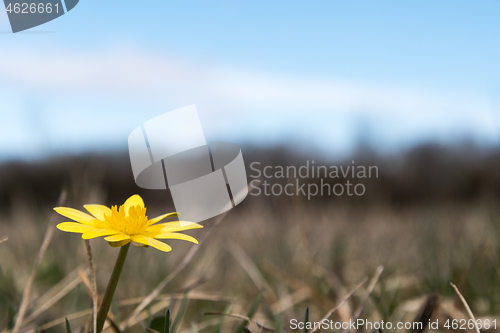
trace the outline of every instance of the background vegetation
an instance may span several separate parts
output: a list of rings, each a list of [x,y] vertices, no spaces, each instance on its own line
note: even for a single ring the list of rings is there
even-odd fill
[[[156,250],[131,247],[113,305],[112,320],[120,329],[142,332],[149,326],[161,331],[154,318],[171,309],[173,331],[235,332],[244,319],[219,315],[225,313],[252,317],[252,322],[245,324],[251,332],[262,330],[255,323],[279,332],[290,330],[289,319],[303,320],[307,306],[310,321],[318,321],[340,304],[330,318],[339,322],[358,317],[377,321],[411,321],[419,319],[426,305],[433,308],[432,319],[469,318],[449,282],[455,283],[478,318],[500,319],[500,208],[500,151],[480,149],[470,145],[450,147],[423,145],[399,154],[381,155],[364,148],[352,158],[340,162],[316,155],[317,164],[348,164],[353,159],[359,164],[379,166],[380,178],[366,181],[367,193],[362,197],[317,197],[310,201],[302,197],[248,197],[239,207],[220,217],[204,222],[205,228],[188,233],[203,240],[194,253],[189,243],[174,240],[169,242],[175,250],[167,254]],[[143,196],[151,216],[174,210],[168,191],[149,191],[135,187],[127,154],[62,157],[45,161],[4,163],[0,168],[0,238],[7,237],[0,245],[0,330],[9,331],[13,328],[25,289],[43,240],[53,215],[52,211],[62,190],[67,189],[66,207],[82,208],[84,203],[120,204],[133,193]],[[89,289],[91,279],[85,243],[78,235],[56,231],[37,269],[25,317],[18,332],[63,332],[65,316],[76,333],[89,327],[92,305]],[[285,147],[264,150],[257,147],[247,147],[243,149],[246,165],[254,161],[269,165],[302,165],[312,154],[298,154]],[[103,293],[118,251],[99,239],[91,241],[98,291]],[[134,309],[167,278],[168,282],[138,316],[132,316]],[[57,216],[52,222],[63,222],[63,217]],[[353,290],[357,290],[343,303]]]

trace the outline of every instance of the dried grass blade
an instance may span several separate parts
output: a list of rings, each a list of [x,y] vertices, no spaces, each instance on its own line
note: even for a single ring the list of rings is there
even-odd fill
[[[309,299],[312,295],[312,290],[308,286],[298,290],[291,294],[284,297],[276,302],[272,304],[270,308],[273,314],[276,315],[280,313],[305,300]]]
[[[384,269],[383,266],[378,266],[374,275],[370,281],[370,283],[363,296],[358,307],[355,312],[353,318],[355,322],[359,317],[360,316],[363,309],[370,296]],[[349,329],[342,331],[344,332],[348,332],[351,330]]]
[[[235,243],[230,243],[229,248],[231,253],[236,259],[246,272],[257,288],[264,291],[264,297],[268,303],[272,303],[276,301],[277,297],[274,293],[256,265],[240,246]]]
[[[52,238],[57,217],[57,213],[53,212],[48,224],[46,232],[32,270],[29,277],[24,290],[21,301],[15,325],[11,333],[18,333],[22,325],[25,314],[29,304],[31,294],[31,290],[36,274],[39,265],[44,256]],[[63,206],[66,200],[67,196],[67,190],[62,190],[60,194],[57,202],[57,206]]]
[[[50,300],[63,289],[78,277],[78,268],[68,274],[52,287],[41,296],[36,299],[30,307],[33,309],[32,312],[41,307]],[[27,318],[31,316],[26,317],[25,320],[29,320]]]
[[[47,323],[43,324],[39,326],[40,330],[43,331],[51,328],[65,323],[65,319],[68,318],[69,321],[80,318],[90,315],[92,310],[90,309],[86,309],[74,313],[51,321]],[[32,329],[25,332],[23,333],[34,333],[36,329]]]
[[[220,322],[220,320],[216,318],[212,319],[214,320],[207,320],[200,323],[197,323],[198,331],[203,330],[209,327],[218,325]],[[224,322],[228,323],[232,323],[234,321],[239,321],[239,319],[235,318],[229,317],[229,319]],[[191,333],[191,330],[189,329],[184,329],[184,330],[179,333]]]
[[[326,319],[327,319],[343,305],[348,299],[352,297],[352,296],[361,286],[365,284],[368,279],[368,278],[365,277],[362,282],[361,282],[343,298],[336,306],[329,311],[327,313],[320,321],[321,322]],[[311,333],[315,333],[319,328],[320,327],[316,327]]]
[[[274,331],[273,329],[266,327],[251,319],[246,316],[241,315],[237,314],[224,313],[214,312],[207,312],[203,314],[209,316],[210,315],[227,316],[244,320],[254,324],[259,328],[268,331]]]
[[[477,323],[475,317],[470,308],[467,302],[457,287],[457,286],[452,283],[449,284],[454,288],[454,289],[464,306],[471,320],[472,319],[474,321],[475,325],[474,324],[476,333],[481,333],[478,327],[477,328]]]
[[[251,306],[247,314],[248,319],[252,319],[255,314],[257,311],[260,304],[262,300],[263,292],[265,291],[261,290]],[[248,321],[243,321],[238,328],[237,327],[236,333],[240,333],[243,332],[244,328],[248,323]]]
[[[34,311],[27,317],[26,316],[25,324],[29,323],[57,302],[71,291],[80,284],[81,280],[80,276],[78,276],[51,298],[48,300]]]

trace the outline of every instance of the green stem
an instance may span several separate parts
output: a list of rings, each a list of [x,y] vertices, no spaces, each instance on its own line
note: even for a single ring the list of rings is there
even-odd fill
[[[126,258],[130,243],[128,243],[120,248],[120,251],[107,287],[101,306],[97,315],[97,333],[101,333],[109,311],[113,296],[115,292],[122,269]]]

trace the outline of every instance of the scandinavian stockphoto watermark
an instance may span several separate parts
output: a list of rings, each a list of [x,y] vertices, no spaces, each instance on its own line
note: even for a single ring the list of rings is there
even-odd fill
[[[38,26],[53,20],[69,12],[78,4],[79,0],[4,0],[4,4],[13,33],[19,32],[25,30]]]
[[[252,162],[250,166],[251,172],[249,185],[241,150],[236,144],[225,142],[207,143],[195,105],[192,105],[165,113],[147,121],[133,130],[128,139],[129,153],[134,179],[138,186],[147,189],[169,189],[176,209],[185,221],[198,222],[211,218],[229,210],[243,201],[249,193],[255,196],[303,195],[310,199],[318,195],[341,196],[361,196],[365,194],[366,188],[362,181],[371,178],[378,178],[378,167],[352,164],[347,166],[332,166],[318,165],[308,160],[302,166],[277,166],[263,165],[259,162]]]
[[[317,165],[314,160],[306,160],[304,165],[298,167],[293,165],[285,166],[279,166],[264,165],[260,162],[252,162],[250,165],[251,172],[249,177],[254,179],[250,181],[250,195],[257,196],[263,195],[268,196],[305,196],[310,201],[312,197],[319,196],[363,196],[366,192],[366,187],[362,180],[373,178],[378,178],[378,167],[374,166],[356,165],[354,160],[351,165],[343,166],[332,165],[328,166],[324,165]]]
[[[192,105],[165,113],[147,121],[133,130],[128,139],[129,153],[135,182],[140,187],[147,189],[169,189],[177,212],[181,214],[183,221],[200,222],[230,210],[244,200],[248,193],[247,179],[244,162],[240,148],[235,144],[227,142],[213,142],[207,143],[195,105]]]
[[[396,322],[398,323],[387,322],[383,320],[379,321],[371,321],[363,319],[352,320],[341,322],[327,319],[317,322],[302,322],[295,319],[290,319],[290,328],[293,330],[301,329],[300,330],[341,330],[358,330],[360,329],[368,331],[377,330],[387,330],[396,329],[400,330],[404,329],[409,330],[422,330],[425,325],[421,322]],[[429,329],[437,329],[437,323],[429,322]]]
[[[382,320],[378,321],[372,321],[360,318],[356,320],[342,321],[344,322],[326,319],[316,322],[303,322],[296,319],[291,319],[289,323],[290,330],[342,330],[346,331],[357,330],[371,331],[376,330],[382,331],[387,330],[402,330],[423,331],[424,329],[433,330],[437,330],[440,328],[445,328],[449,330],[472,330],[477,329],[478,331],[482,329],[488,330],[492,329],[497,330],[497,319],[479,319],[475,320],[471,319],[448,319],[445,321],[437,319],[433,320],[430,319],[426,322],[417,321],[395,322],[386,321]]]

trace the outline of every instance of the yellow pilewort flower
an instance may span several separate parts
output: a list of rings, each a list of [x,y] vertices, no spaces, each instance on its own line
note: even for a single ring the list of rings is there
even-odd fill
[[[58,213],[77,222],[64,222],[57,225],[57,229],[67,232],[82,233],[82,239],[89,239],[104,236],[108,236],[104,238],[112,247],[119,247],[127,244],[132,241],[133,244],[146,247],[151,246],[165,252],[169,252],[173,248],[157,239],[177,239],[189,241],[198,244],[197,240],[191,236],[179,233],[177,232],[191,229],[202,228],[203,226],[197,223],[180,221],[161,223],[157,223],[165,218],[179,216],[176,212],[162,215],[152,219],[148,219],[146,215],[146,208],[142,199],[139,195],[134,195],[129,198],[120,207],[112,206],[111,208],[101,205],[92,204],[83,206],[91,215],[72,208],[62,207],[57,207],[53,209]]]

